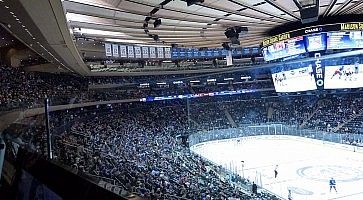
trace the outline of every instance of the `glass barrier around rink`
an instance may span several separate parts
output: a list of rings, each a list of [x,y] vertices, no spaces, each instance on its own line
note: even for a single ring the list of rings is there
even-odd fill
[[[342,144],[348,144],[353,145],[359,147],[363,147],[362,140],[363,142],[363,134],[356,134],[338,133],[306,129],[301,129],[295,126],[291,126],[282,124],[254,124],[252,125],[242,125],[238,128],[223,129],[219,129],[206,131],[201,131],[197,133],[190,135],[188,139],[190,147],[203,142],[243,137],[263,135],[285,135],[296,136],[314,139],[330,142]]]

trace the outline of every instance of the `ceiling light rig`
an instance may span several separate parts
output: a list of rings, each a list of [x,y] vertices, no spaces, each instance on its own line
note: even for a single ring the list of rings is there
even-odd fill
[[[148,25],[150,20],[154,20],[154,24],[153,22],[154,28],[158,28],[161,24],[161,19],[159,18],[155,18],[151,17],[152,13],[150,13],[150,16],[147,16],[144,21],[143,26],[144,31],[149,37],[154,39],[154,41],[158,42],[160,40],[158,35],[156,34],[151,34],[149,30],[149,26]],[[161,42],[165,43],[164,41]]]
[[[227,50],[230,50],[230,46],[229,46],[228,42],[223,42],[222,45],[223,48]]]
[[[225,35],[230,41],[232,46],[236,46],[240,45],[239,37],[242,35],[246,34],[248,32],[248,28],[247,27],[243,27],[238,26],[234,27],[231,27],[226,29],[225,31]]]
[[[154,20],[153,26],[155,27],[153,28],[158,28],[162,23],[161,19],[157,17],[153,17],[159,10],[165,8],[163,7],[172,1],[173,0],[164,0],[164,1],[159,4],[159,5],[149,12],[148,16],[146,16],[143,24],[143,28],[146,35],[147,35],[151,38],[153,38],[156,42],[160,41],[160,40],[159,35],[155,34],[151,34],[149,30],[149,26],[148,25],[150,20]],[[165,41],[161,41],[164,45],[165,43]]]
[[[155,18],[154,24],[154,28],[156,28],[160,26],[161,24],[161,19],[157,18],[156,20]]]

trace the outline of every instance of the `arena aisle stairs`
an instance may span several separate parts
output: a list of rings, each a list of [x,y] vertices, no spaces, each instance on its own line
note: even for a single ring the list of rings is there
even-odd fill
[[[229,122],[233,128],[234,128],[238,127],[236,123],[235,122],[227,109],[223,109],[224,112]]]
[[[362,109],[356,114],[351,115],[351,118],[350,118],[346,121],[340,124],[336,127],[335,128],[334,130],[337,131],[349,124],[357,119],[361,119],[361,118],[363,115],[363,109]]]
[[[305,120],[301,123],[300,128],[304,128],[307,123],[312,119],[319,110],[319,105],[323,104],[324,102],[324,100],[320,100],[316,102],[314,106],[315,107],[314,111],[310,114],[309,115]]]

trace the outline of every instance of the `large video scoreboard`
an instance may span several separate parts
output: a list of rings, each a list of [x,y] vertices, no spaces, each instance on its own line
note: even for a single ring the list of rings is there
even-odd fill
[[[347,57],[342,57],[331,59],[321,59],[319,53],[315,53],[315,61],[311,61],[289,64],[280,64],[271,69],[272,78],[276,92],[283,93],[317,90],[330,89],[340,89],[363,88],[363,55]]]
[[[363,48],[363,31],[346,31],[344,32],[331,32],[327,33],[327,48],[330,49],[348,49],[359,48]]]
[[[359,62],[355,62],[354,64],[341,65],[325,66],[325,72],[324,89],[333,89],[354,88],[359,88],[363,87],[363,64],[359,64]]]
[[[297,55],[309,52],[323,51],[337,49],[350,49],[363,48],[363,23],[357,22],[353,22],[351,23],[345,23],[325,25],[310,27],[293,31],[292,31],[267,38],[262,42],[262,50],[265,60],[268,61]]]
[[[317,26],[300,29],[284,33],[267,38],[262,43],[262,50],[265,61],[269,61],[298,55],[310,52],[315,57],[315,61],[289,65],[278,65],[271,69],[272,73],[272,77],[276,92],[294,92],[307,91],[319,89],[333,89],[358,88],[363,87],[363,56],[357,56],[345,58],[337,58],[333,60],[321,60],[322,51],[328,50],[357,49],[363,48],[363,23],[359,22],[351,22],[349,23],[344,23],[324,25]]]
[[[311,64],[307,64],[307,66],[305,67],[298,68],[285,70],[283,69],[280,71],[272,74],[272,77],[276,92],[296,92],[305,91],[316,90],[317,88],[313,71],[313,68]]]
[[[303,36],[297,36],[299,37],[291,38],[291,39],[275,43],[271,45],[264,48],[263,49],[263,54],[266,61],[274,60],[280,58],[296,55],[301,54],[306,52],[305,47]]]

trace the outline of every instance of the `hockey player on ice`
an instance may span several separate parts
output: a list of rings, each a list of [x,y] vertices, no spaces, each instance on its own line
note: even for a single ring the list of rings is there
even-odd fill
[[[330,193],[332,189],[334,189],[336,193],[337,191],[336,186],[336,182],[334,178],[331,178],[329,181],[330,191]]]
[[[292,193],[290,189],[288,191],[288,200],[292,200],[293,198],[292,197]]]

